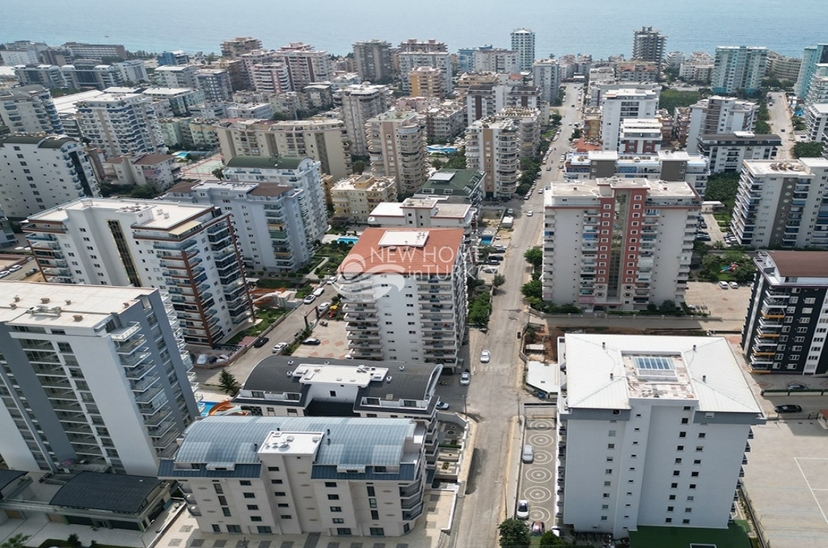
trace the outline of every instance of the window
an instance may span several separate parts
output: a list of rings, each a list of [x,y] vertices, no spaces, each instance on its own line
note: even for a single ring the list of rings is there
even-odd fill
[[[231,515],[230,509],[226,507],[222,507],[222,511],[224,516],[228,517],[232,516]]]
[[[328,494],[327,496],[328,500],[339,500],[339,498],[340,498],[338,494]]]
[[[345,521],[344,518],[332,518],[332,523],[335,524],[344,524]]]
[[[602,496],[602,498],[609,498],[610,496],[610,494],[608,493],[603,493]]]
[[[674,507],[672,506],[668,506],[667,508],[667,512],[672,512],[674,511]]]
[[[282,484],[283,482],[283,480],[279,479],[272,479],[271,482],[273,484]]]
[[[273,472],[279,472],[280,470],[281,469],[277,466],[269,466],[267,469],[268,471]]]
[[[337,528],[337,535],[342,536],[350,536],[351,534],[351,529],[349,528]]]
[[[697,484],[690,484],[689,487],[691,489],[696,489]]]
[[[606,469],[605,472],[605,474],[612,474],[612,469]]]
[[[680,476],[680,471],[676,470],[673,471],[673,476]]]
[[[672,523],[672,518],[666,518],[665,521],[665,523]]]
[[[613,462],[614,458],[612,456],[608,456],[607,458],[606,456],[606,461],[609,462]]]
[[[337,483],[335,482],[325,482],[325,487],[328,488],[335,488],[337,487]]]
[[[684,509],[685,514],[686,513],[690,513],[692,512],[692,508],[688,507]]]
[[[676,495],[669,495],[669,500],[674,500],[676,499]]]
[[[687,496],[687,501],[694,501],[694,496]]]
[[[678,484],[676,483],[671,483],[671,489],[675,489],[678,488]]]
[[[212,524],[212,528],[213,532],[217,533],[221,532],[221,530],[220,525],[216,524]]]
[[[371,518],[374,520],[379,520],[379,512],[376,510],[371,510]]]
[[[251,482],[248,480],[240,480],[240,485],[243,486],[251,486]]]
[[[289,504],[287,503],[277,503],[277,507],[282,508],[288,508],[289,506]]]
[[[252,511],[259,510],[258,505],[247,505],[247,509]]]
[[[699,476],[699,472],[695,471],[693,472],[691,472],[691,477],[697,477]]]
[[[706,437],[706,433],[702,432],[703,433],[699,433],[698,436],[699,439],[704,439]]]
[[[286,496],[286,492],[278,491],[276,492],[274,492],[274,496],[278,497],[282,496]]]
[[[676,464],[680,464],[682,463],[682,459],[680,458],[676,458],[674,462]]]
[[[681,420],[681,424],[688,424],[689,420],[688,418],[682,418]]]
[[[375,488],[372,486],[367,486],[367,493],[369,497],[371,497],[375,496]]]
[[[703,446],[696,446],[695,450],[697,451],[695,452],[702,452],[703,450]]]
[[[684,450],[684,446],[682,445],[678,445],[676,450],[678,451],[682,451]]]
[[[280,519],[287,520],[288,520],[292,519],[292,515],[288,514],[286,515],[280,515]]]
[[[342,508],[338,506],[332,506],[331,505],[330,510],[332,513],[340,513],[342,512]]]
[[[260,522],[262,521],[262,517],[260,516],[251,516],[250,518],[252,522]]]
[[[686,433],[685,431],[681,431],[679,434],[680,439],[681,438],[685,438],[686,437]]]
[[[610,445],[609,443],[607,449],[611,450],[615,448],[615,444],[614,443],[610,443]]]
[[[608,517],[606,516],[601,516],[600,520],[603,521],[607,521],[608,519]]]
[[[257,532],[261,534],[272,534],[272,528],[269,526],[257,526]]]
[[[615,437],[616,435],[616,430],[609,430],[608,436],[611,437]]]
[[[249,492],[244,492],[243,494],[244,498],[248,499],[251,498],[255,498],[255,493]]]
[[[384,536],[384,529],[382,528],[377,528],[373,527],[369,529],[371,537],[372,536]]]
[[[604,484],[605,487],[610,487],[611,485],[611,481],[605,481]]]
[[[684,524],[690,524],[690,519],[683,519],[682,522]]]

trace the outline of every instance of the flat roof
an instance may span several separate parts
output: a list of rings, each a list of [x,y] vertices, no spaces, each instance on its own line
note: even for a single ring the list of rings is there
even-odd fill
[[[150,288],[82,285],[51,283],[41,283],[14,281],[0,281],[0,322],[9,324],[48,327],[77,326],[87,328],[96,326],[102,321],[125,308],[124,303],[132,304],[141,296],[152,294],[159,290]]]
[[[91,100],[96,99],[106,94],[104,91],[96,90],[91,90],[57,97],[53,97],[53,102],[58,113],[61,114],[73,114],[77,112],[76,104],[81,101]]]
[[[464,230],[460,228],[399,229],[369,228],[365,230],[339,268],[341,274],[374,274],[387,273],[430,276],[450,274],[459,255],[464,237]],[[418,244],[418,234],[425,234],[422,244]]]
[[[213,205],[191,204],[168,201],[154,201],[123,199],[83,198],[28,217],[29,221],[62,223],[68,220],[70,211],[78,211],[90,208],[110,210],[125,213],[149,212],[150,216],[142,222],[136,222],[133,226],[137,228],[166,230],[175,228],[182,223],[210,211]]]
[[[440,188],[449,188],[469,194],[474,186],[479,185],[485,173],[472,169],[441,169],[431,176],[422,188],[431,188],[435,189]]]
[[[164,482],[154,477],[88,472],[83,472],[70,479],[50,500],[51,505],[75,508],[103,510],[119,513],[138,513],[144,508],[147,498]]]
[[[242,156],[235,156],[227,162],[226,167],[236,168],[282,169],[293,170],[299,168],[304,158],[293,157],[253,156]]]
[[[828,278],[828,251],[796,251],[781,250],[777,251],[766,251],[768,257],[772,260],[776,267],[780,276],[787,277]]]
[[[564,339],[567,377],[567,405],[571,408],[625,409],[631,407],[630,400],[656,398],[686,402],[697,401],[700,411],[761,414],[761,410],[744,378],[727,340],[721,337],[703,337],[567,334]]]
[[[602,187],[619,188],[643,188],[648,190],[648,197],[655,198],[668,198],[673,197],[681,199],[694,199],[698,196],[686,181],[671,181],[653,180],[642,177],[625,178],[621,177],[611,177],[609,178],[588,179],[577,181],[556,181],[551,186],[551,191],[546,194],[551,198],[584,197],[597,197],[605,195],[602,191]],[[566,204],[556,202],[557,206]],[[692,201],[688,201],[688,206]]]

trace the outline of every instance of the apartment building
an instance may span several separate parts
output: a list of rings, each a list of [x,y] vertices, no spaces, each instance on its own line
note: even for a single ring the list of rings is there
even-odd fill
[[[644,155],[657,153],[661,149],[662,137],[662,121],[656,118],[652,119],[642,119],[628,118],[621,121],[621,128],[619,138],[618,150],[623,154],[631,155],[640,154]]]
[[[564,523],[578,530],[609,534],[619,539],[644,526],[726,529],[734,511],[738,485],[750,449],[751,427],[766,422],[726,339],[719,337],[687,337],[569,334],[559,339],[558,352],[567,375],[567,396],[559,405],[560,436],[558,453],[563,487],[562,511]]]
[[[203,91],[190,88],[173,88],[151,87],[140,92],[145,96],[150,98],[153,103],[153,109],[157,118],[166,118],[176,116],[184,117],[189,116],[192,110],[205,102],[206,97]]]
[[[237,156],[227,162],[223,171],[226,179],[232,182],[273,184],[289,188],[296,193],[300,211],[301,227],[298,237],[304,240],[309,249],[314,249],[317,240],[321,240],[327,230],[327,216],[325,204],[325,191],[322,183],[321,164],[307,157],[263,157]],[[273,224],[280,225],[277,218]]]
[[[802,62],[802,58],[789,57],[773,51],[769,51],[767,61],[767,76],[776,78],[780,80],[786,80],[796,83],[801,68]]]
[[[535,33],[529,29],[522,28],[513,30],[510,35],[511,41],[511,50],[517,52],[518,56],[518,67],[519,71],[531,71],[535,58]]]
[[[447,143],[452,141],[466,128],[466,108],[464,102],[457,100],[441,100],[436,97],[422,97],[415,96],[399,98],[396,103],[396,110],[415,110],[420,116],[421,121],[425,126],[428,141],[436,143]]]
[[[63,137],[45,136],[14,135],[0,139],[0,210],[10,217],[24,218],[30,215],[81,197],[99,196],[98,183],[90,157],[82,143],[74,139]]]
[[[346,126],[342,120],[315,118],[301,121],[243,120],[238,119],[226,120],[214,124],[223,158],[227,161],[238,156],[253,156],[270,157],[274,156],[297,157],[308,157],[320,163],[321,171],[338,179],[346,178],[351,172],[351,150]]]
[[[619,150],[622,122],[627,119],[654,119],[658,110],[659,92],[644,89],[628,88],[605,91],[601,96],[601,134],[603,150]]]
[[[29,217],[24,228],[39,268],[47,281],[68,284],[86,284],[100,286],[126,286],[159,288],[169,296],[182,327],[184,339],[190,344],[212,346],[221,343],[249,324],[252,308],[230,215],[212,207],[157,201],[102,199],[80,199]]]
[[[666,50],[666,36],[655,30],[651,27],[643,27],[639,30],[634,31],[634,38],[632,52],[632,59],[656,63],[659,70],[663,62]]]
[[[423,511],[425,485],[425,426],[411,419],[336,417],[208,417],[190,426],[174,459],[163,460],[158,471],[158,478],[180,481],[188,499],[189,507],[201,530],[222,533],[242,533],[246,535],[292,535],[319,533],[335,537],[365,536],[398,537],[411,531]]]
[[[193,392],[197,385],[170,297],[154,289],[127,287],[99,287],[42,283],[2,282],[4,298],[0,306],[0,401],[0,421],[4,433],[0,442],[0,451],[8,468],[23,471],[61,472],[70,468],[150,476],[155,476],[160,459],[171,457],[177,447],[175,441],[199,413]],[[58,241],[45,233],[29,240],[36,254],[54,249]]]
[[[368,120],[385,112],[391,107],[391,90],[385,85],[353,85],[340,89],[335,96],[341,103],[340,109],[347,133],[351,143],[351,154],[359,156],[368,156],[368,145],[365,128]]]
[[[659,84],[651,83],[617,82],[613,80],[595,81],[590,83],[587,90],[588,97],[586,106],[592,108],[597,108],[602,106],[606,98],[606,94],[613,92],[618,92],[628,90],[637,90],[643,93],[642,97],[659,96],[662,87]]]
[[[701,135],[698,140],[698,152],[709,159],[711,173],[730,172],[736,172],[740,170],[745,160],[772,160],[776,158],[778,149],[782,146],[782,139],[776,134],[755,134],[751,132],[737,132],[720,134]]]
[[[354,59],[360,80],[380,84],[390,83],[393,76],[393,67],[391,51],[391,44],[386,41],[372,39],[374,40],[360,41],[353,44]]]
[[[633,178],[610,177],[554,184],[545,194],[543,285],[543,300],[559,305],[571,304],[591,310],[642,310],[650,303],[660,305],[665,301],[680,303],[684,300],[701,200],[691,186],[683,181],[668,181]]]
[[[270,63],[259,63],[255,64],[250,67],[250,76],[251,86],[254,91],[272,94],[282,94],[290,92],[292,88],[289,69],[286,64],[279,62],[274,62]]]
[[[397,202],[397,183],[393,177],[384,177],[367,174],[359,174],[339,181],[332,186],[330,190],[331,199],[334,210],[334,219],[352,223],[364,224],[368,222],[369,216],[376,206],[384,202]]]
[[[710,62],[691,59],[682,63],[679,70],[679,77],[688,82],[692,82],[702,84],[709,84],[712,80],[714,68],[714,63],[711,58]]]
[[[300,91],[306,86],[316,82],[330,81],[333,77],[333,72],[330,57],[327,51],[316,50],[312,45],[300,43],[291,43],[281,48],[275,52],[276,60],[286,65],[290,74],[291,90]]]
[[[219,142],[215,127],[216,120],[191,116],[191,117],[159,119],[159,124],[164,144],[168,147],[175,147],[187,150],[210,150],[219,148]]]
[[[805,110],[805,116],[807,131],[807,136],[809,141],[824,142],[826,134],[828,131],[828,103],[818,103],[808,105]]]
[[[540,109],[541,91],[537,86],[512,85],[502,84],[482,84],[480,85],[473,85],[468,88],[466,96],[467,124],[470,125],[477,120],[497,115],[501,111],[506,108]]]
[[[103,162],[104,170],[107,176],[115,180],[118,185],[152,185],[161,190],[165,190],[175,184],[181,177],[181,169],[180,164],[176,162],[176,156],[163,154],[139,154],[112,158]]]
[[[828,217],[821,208],[826,196],[825,182],[828,178],[828,158],[802,158],[781,162],[744,160],[730,228],[741,245],[755,248],[828,248]]]
[[[473,61],[475,71],[482,72],[491,72],[501,74],[515,74],[521,71],[521,52],[514,49],[510,50],[499,48],[486,48],[473,51]]]
[[[177,50],[173,51],[165,51],[156,56],[156,62],[158,66],[165,66],[186,65],[190,63],[190,56],[182,50]]]
[[[235,59],[246,53],[262,49],[262,40],[251,37],[236,37],[234,39],[223,41],[220,49],[222,57]]]
[[[532,69],[533,75],[533,85],[540,89],[540,101],[550,104],[557,104],[559,100],[560,84],[561,81],[560,70],[557,60],[551,58],[534,61]]]
[[[205,100],[211,102],[229,101],[232,96],[232,87],[230,74],[226,69],[210,68],[201,68],[195,71],[194,78],[195,89],[202,91],[205,96]]]
[[[426,151],[427,136],[418,114],[412,111],[403,111],[391,110],[368,120],[366,131],[372,171],[380,175],[395,178],[398,194],[412,193],[419,189],[427,179],[428,167]]]
[[[687,152],[694,153],[698,152],[699,137],[703,135],[726,134],[737,132],[752,132],[755,125],[758,108],[756,103],[740,100],[734,97],[713,96],[702,100],[690,106],[690,120],[687,137]]]
[[[825,351],[825,334],[828,329],[828,253],[809,251],[760,251],[754,258],[757,269],[741,338],[741,344],[745,359],[753,370],[790,374],[794,373],[814,375],[828,373],[828,356]]]
[[[443,76],[445,93],[451,93],[453,90],[451,54],[446,51],[403,51],[398,54],[400,73],[402,77],[403,90],[406,94],[410,94],[411,90],[409,80],[407,76],[415,67],[426,66],[432,67],[441,71]]]
[[[656,62],[652,62],[636,61],[638,62],[617,63],[615,67],[615,75],[618,81],[624,82],[651,83],[658,81],[660,72],[660,63]]]
[[[231,215],[243,264],[251,270],[282,273],[295,272],[309,263],[313,255],[314,245],[308,234],[318,232],[317,223],[309,220],[304,212],[303,203],[306,197],[302,189],[276,183],[258,182],[224,182],[209,180],[182,182],[170,189],[163,199],[214,206]]]
[[[819,44],[814,46],[809,46],[804,49],[799,72],[794,89],[796,96],[801,99],[805,98],[810,88],[811,82],[816,70],[818,64],[824,64],[828,63],[828,44]]]
[[[516,107],[506,107],[490,119],[497,121],[510,119],[516,122],[518,129],[518,138],[520,145],[520,150],[519,155],[521,159],[535,157],[538,151],[540,143],[541,127],[541,114],[540,110],[532,108]]]
[[[472,169],[454,169],[444,168],[432,174],[423,187],[415,194],[413,198],[430,198],[435,197],[446,203],[470,205],[476,210],[474,215],[478,215],[481,209],[485,186],[484,182],[486,175],[483,171]]]
[[[340,267],[340,293],[343,297],[346,325],[346,330],[353,333],[349,341],[349,355],[354,359],[404,361],[414,368],[421,364],[439,364],[452,371],[459,366],[460,351],[466,332],[467,299],[466,286],[466,263],[463,230],[434,228],[395,229],[367,228]]]
[[[79,101],[76,105],[78,124],[83,135],[93,147],[102,149],[107,156],[118,156],[131,153],[166,153],[158,120],[151,98],[139,93],[113,92],[103,94],[97,98]]]
[[[410,197],[401,202],[386,201],[375,206],[367,220],[369,226],[384,228],[404,227],[411,228],[462,228],[468,237],[476,227],[477,209],[466,203],[452,203],[437,197]]]
[[[0,59],[3,65],[12,66],[23,64],[36,64],[41,62],[41,54],[49,49],[47,45],[43,42],[21,41],[3,44],[3,48],[0,52]]]
[[[828,103],[828,63],[816,65],[814,72],[810,80],[809,88],[804,100],[803,105],[820,104]]]
[[[664,150],[652,155],[624,155],[611,151],[591,151],[584,153],[569,154],[564,164],[564,178],[569,181],[579,181],[591,179],[615,177],[622,178],[643,178],[673,182],[685,181],[695,190],[698,195],[703,197],[710,172],[707,158],[699,155],[691,155],[683,151],[670,151]]]
[[[767,59],[768,51],[766,47],[732,46],[721,46],[716,48],[711,87],[714,94],[733,95],[740,90],[749,95],[757,93],[759,89],[767,68]]]
[[[153,74],[153,79],[156,84],[161,87],[172,88],[195,88],[195,76],[200,67],[188,64],[186,65],[170,65],[160,66],[156,68]]]
[[[68,50],[74,59],[99,59],[117,57],[126,60],[128,57],[127,51],[123,45],[113,44],[95,44],[71,42],[67,42],[60,47],[63,49]]]
[[[53,101],[49,90],[40,85],[32,85],[0,90],[0,124],[5,125],[13,134],[30,133],[36,133],[59,134],[63,133],[63,126]]]
[[[253,81],[252,70],[255,65],[285,64],[282,60],[278,58],[274,50],[266,50],[258,49],[241,54],[237,59],[241,63],[239,67],[239,75],[243,89],[249,90],[253,88],[254,83]]]
[[[484,191],[486,197],[510,197],[515,192],[520,171],[521,138],[518,123],[512,118],[497,120],[486,118],[475,122],[466,129],[466,162],[469,169],[485,172]]]
[[[401,52],[448,52],[448,47],[446,43],[438,41],[434,39],[428,39],[424,41],[415,39],[409,39],[400,43],[397,49]]]
[[[413,68],[408,74],[409,84],[412,96],[435,97],[442,98],[446,96],[444,77],[442,71],[433,67],[425,66],[421,66]]]

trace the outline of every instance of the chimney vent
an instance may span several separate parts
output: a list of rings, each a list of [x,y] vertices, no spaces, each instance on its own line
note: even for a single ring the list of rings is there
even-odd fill
[[[703,375],[702,377],[702,381],[705,382],[706,382],[706,377],[707,379],[706,375]]]
[[[73,320],[76,322],[82,321],[83,320],[83,316],[79,314],[75,314],[77,315],[73,315]]]

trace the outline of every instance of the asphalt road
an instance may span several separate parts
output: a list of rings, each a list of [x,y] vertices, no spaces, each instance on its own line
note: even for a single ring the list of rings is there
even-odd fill
[[[497,524],[513,514],[516,495],[516,464],[520,458],[520,426],[517,421],[525,392],[522,388],[523,364],[518,355],[517,333],[528,320],[528,311],[524,305],[520,291],[521,285],[530,279],[531,272],[523,257],[525,250],[541,243],[544,194],[538,193],[538,189],[562,178],[562,170],[557,169],[561,155],[568,150],[568,138],[573,128],[567,124],[578,121],[577,94],[573,84],[569,84],[564,106],[557,109],[562,116],[562,136],[550,146],[549,163],[553,170],[542,170],[541,184],[536,186],[529,201],[514,200],[504,206],[515,209],[516,218],[508,249],[500,270],[507,280],[494,298],[488,333],[473,329],[470,334],[469,353],[473,380],[468,388],[466,405],[469,413],[477,422],[476,438],[467,493],[461,505],[453,542],[454,547],[496,546]],[[479,358],[483,348],[491,351],[491,362],[481,365]],[[535,213],[530,218],[526,214],[530,209]]]
[[[777,153],[777,159],[791,159],[790,150],[795,142],[795,138],[788,108],[786,97],[784,92],[775,92],[770,94],[774,102],[773,106],[769,107],[770,118],[769,122],[772,132],[780,136],[782,140],[782,145]]]

